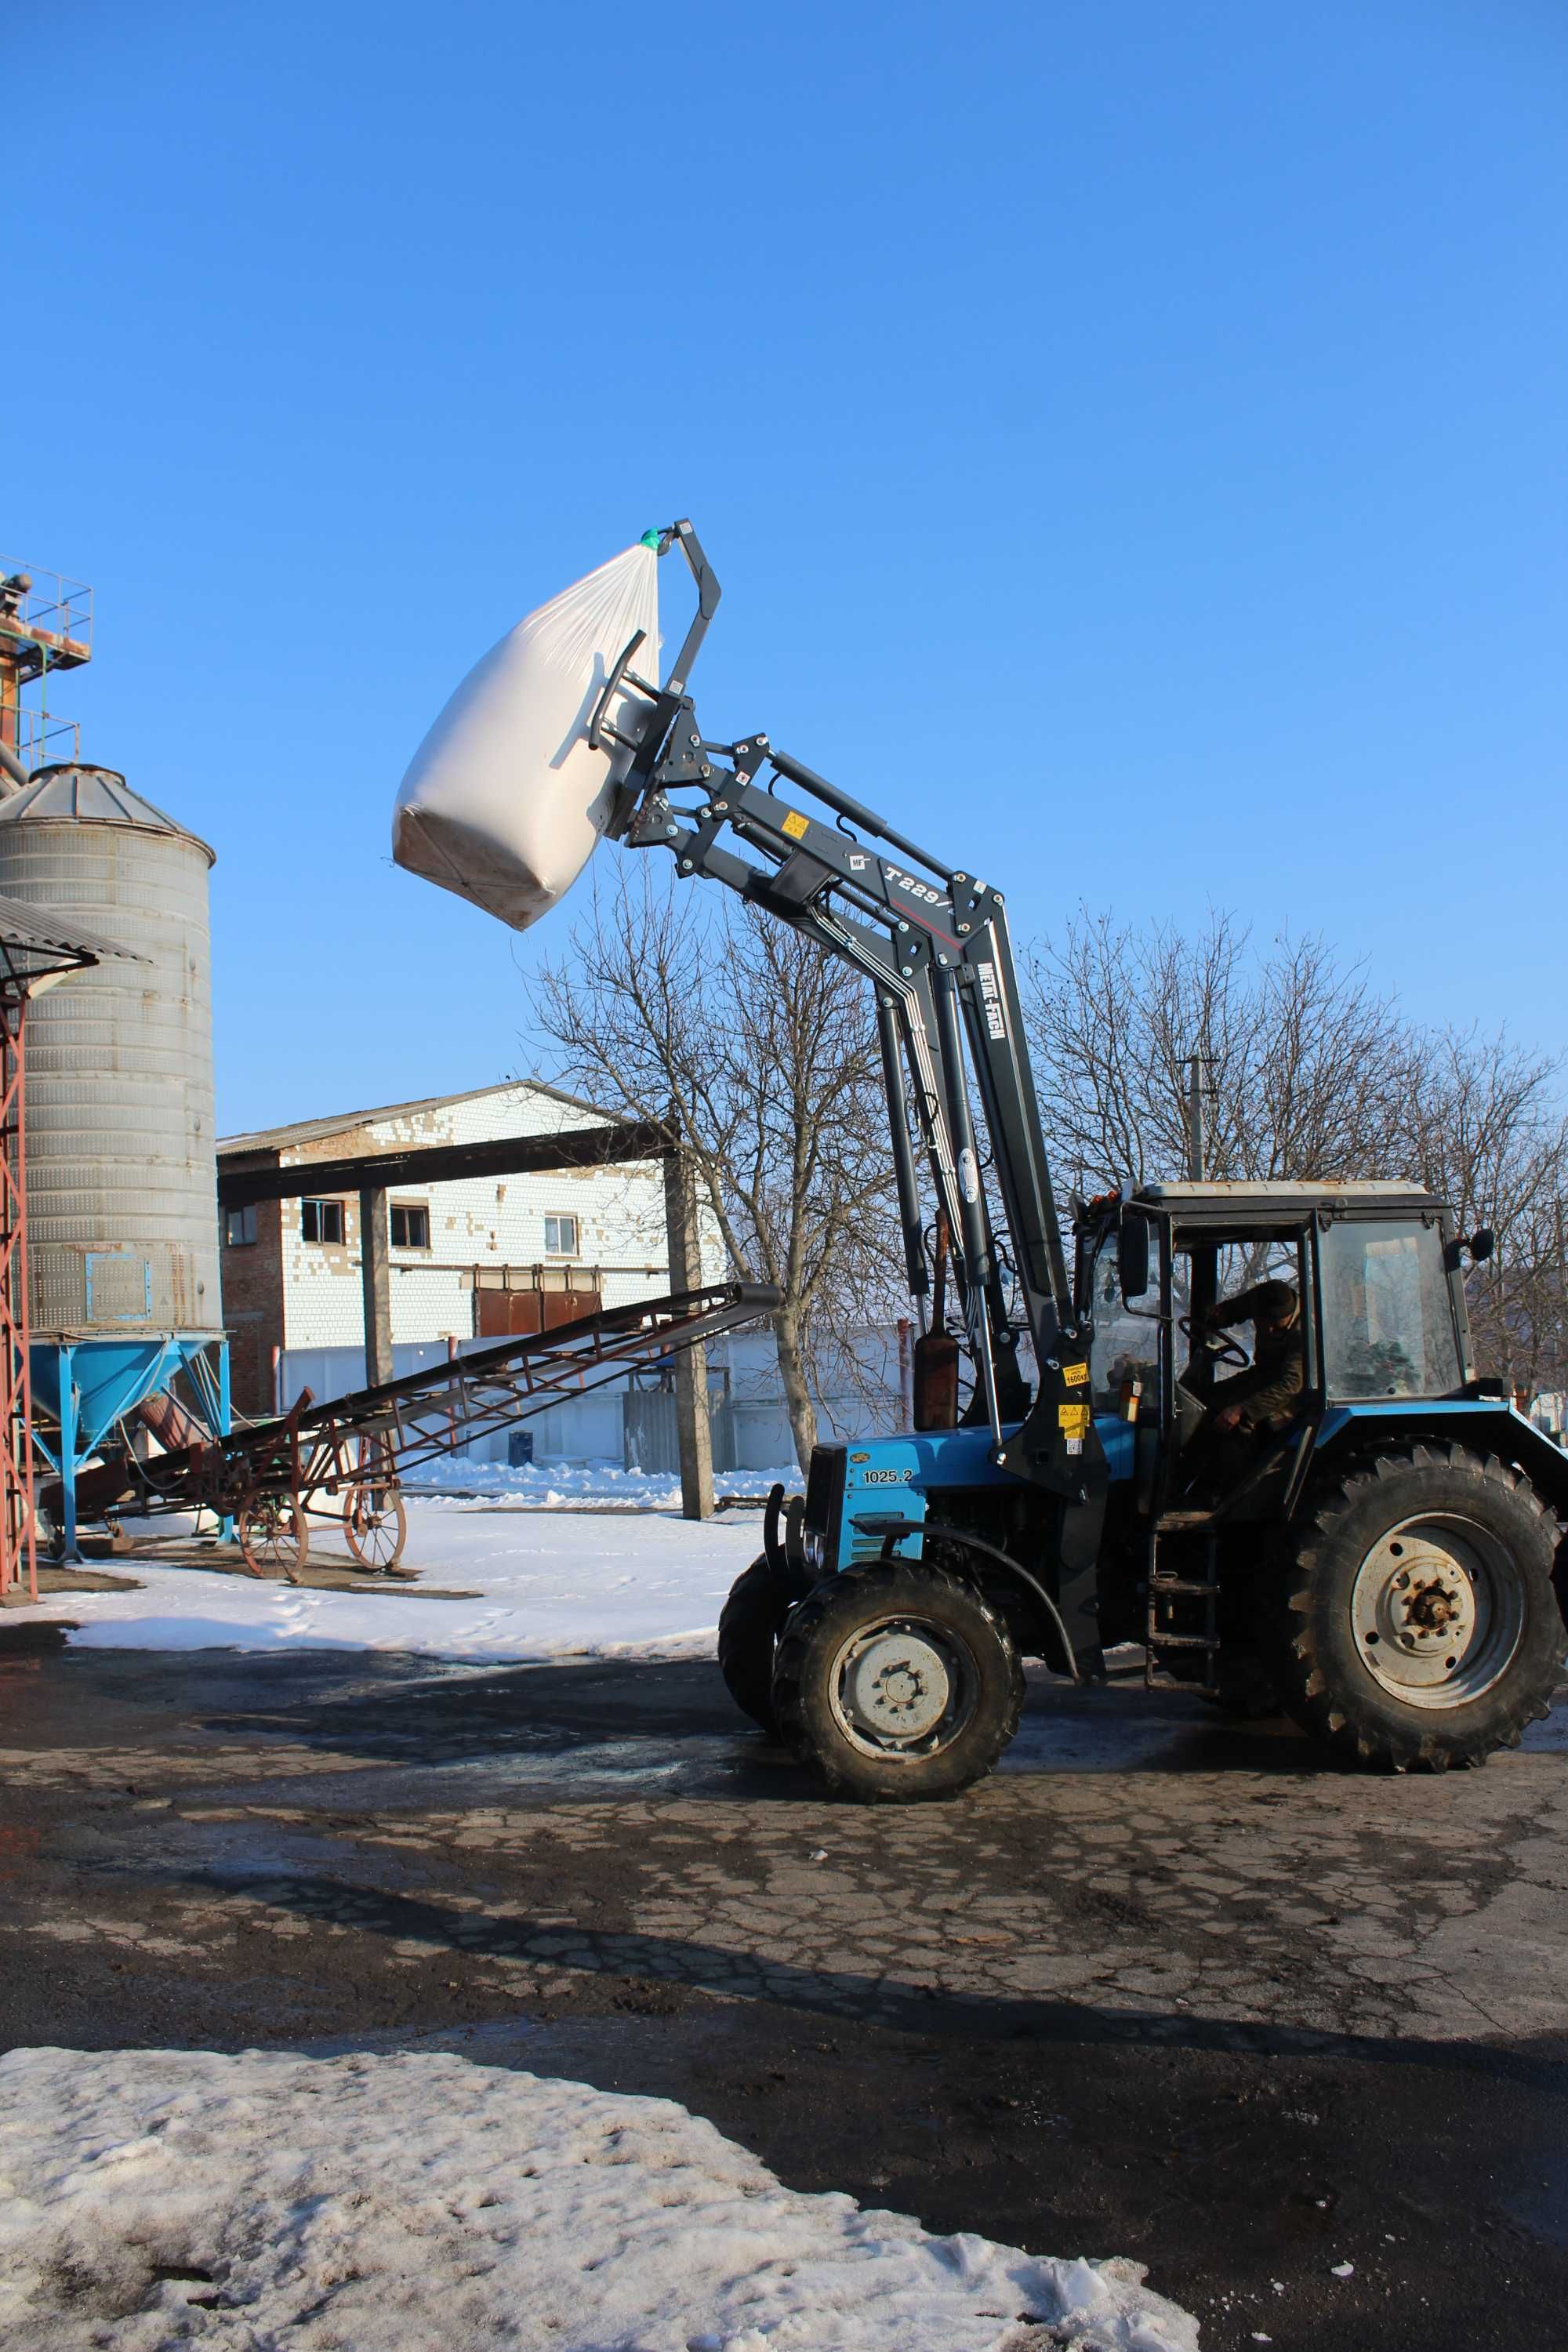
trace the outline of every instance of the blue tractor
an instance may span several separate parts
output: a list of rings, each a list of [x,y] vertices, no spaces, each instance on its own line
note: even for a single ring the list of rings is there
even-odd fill
[[[1035,1097],[1002,891],[926,851],[761,733],[721,743],[703,737],[686,684],[720,591],[689,522],[660,535],[686,556],[699,588],[699,613],[662,689],[630,670],[635,638],[606,680],[595,724],[629,685],[646,706],[610,831],[630,846],[668,848],[684,876],[721,881],[866,975],[876,1003],[907,1272],[920,1319],[911,1433],[816,1448],[803,1500],[771,1503],[763,1555],[735,1585],[721,1622],[720,1664],[738,1704],[849,1797],[896,1801],[951,1796],[992,1769],[1017,1727],[1026,1657],[1082,1682],[1106,1676],[1108,1654],[1140,1644],[1147,1683],[1243,1707],[1281,1705],[1328,1749],[1373,1769],[1479,1764],[1548,1710],[1565,1650],[1556,1585],[1567,1563],[1568,1461],[1472,1363],[1463,1273],[1491,1238],[1459,1236],[1445,1205],[1407,1182],[1146,1183],[1071,1205],[1069,1267]],[[1249,1437],[1217,1376],[1227,1363],[1258,1391],[1233,1310],[1263,1292],[1289,1304],[1258,1337],[1287,1368],[1287,1400]],[[950,1336],[943,1300],[950,1271],[960,1328]]]

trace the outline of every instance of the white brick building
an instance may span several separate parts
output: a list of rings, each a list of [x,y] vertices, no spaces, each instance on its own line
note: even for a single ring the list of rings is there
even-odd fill
[[[668,1289],[662,1168],[657,1160],[621,1166],[410,1185],[388,1195],[394,1348],[426,1349],[522,1329]],[[277,1399],[275,1367],[280,1355],[345,1349],[357,1359],[356,1379],[335,1381],[334,1389],[355,1385],[363,1369],[363,1329],[358,1192],[341,1190],[225,1213],[223,1242],[224,1303],[233,1348],[236,1402],[251,1413],[271,1410]],[[221,1140],[220,1171],[298,1167],[405,1149],[486,1141],[607,1123],[595,1108],[538,1082],[516,1082],[452,1096],[326,1116]]]
[[[394,1370],[399,1376],[517,1332],[669,1291],[662,1162],[654,1160],[581,1170],[469,1178],[388,1189]],[[237,1410],[255,1418],[286,1408],[304,1386],[323,1400],[365,1384],[359,1191],[325,1185],[321,1192],[223,1213],[223,1297]],[[611,1123],[595,1107],[534,1080],[304,1120],[219,1141],[220,1173],[335,1162],[398,1150],[488,1141]],[[762,1467],[788,1463],[793,1454],[771,1335],[765,1328],[730,1336],[708,1351],[717,1466]],[[538,1460],[596,1458],[673,1467],[673,1417],[647,1398],[626,1404],[625,1385],[553,1408],[527,1423]],[[855,1399],[824,1401],[829,1423],[896,1426],[900,1419],[896,1342],[889,1333],[889,1391],[880,1412]],[[723,1280],[725,1259],[715,1231],[707,1237],[705,1276]],[[504,1462],[510,1450],[504,1431],[476,1451]]]

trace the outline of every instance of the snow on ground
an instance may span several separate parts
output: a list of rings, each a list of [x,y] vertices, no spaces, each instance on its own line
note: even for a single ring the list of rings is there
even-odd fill
[[[0,2065],[0,2333],[10,2352],[71,2352],[96,2345],[144,2352],[184,2342],[246,2352],[285,2343],[304,2352],[423,2352],[437,2344],[553,2352],[1011,2352],[1068,2341],[1088,2352],[1196,2352],[1193,2319],[1144,2288],[1136,2264],[1034,2257],[973,2234],[933,2238],[909,2218],[784,2189],[757,2158],[671,2101],[621,2095],[429,2053],[313,2059],[263,2053],[78,2053],[44,2049],[13,2051]]]
[[[679,1510],[680,1501],[679,1479],[673,1474],[625,1470],[610,1461],[515,1466],[447,1455],[406,1472],[403,1482],[407,1492],[483,1496],[534,1507]],[[763,1498],[776,1481],[792,1493],[804,1491],[799,1468],[792,1465],[771,1469],[715,1474],[715,1496]]]
[[[697,1524],[668,1512],[629,1513],[515,1509],[487,1499],[468,1503],[409,1497],[409,1538],[402,1564],[418,1570],[422,1583],[474,1591],[472,1601],[440,1601],[367,1577],[363,1591],[335,1591],[156,1562],[143,1554],[125,1564],[144,1589],[128,1592],[68,1592],[51,1599],[50,1609],[79,1622],[72,1643],[93,1647],[399,1650],[453,1660],[528,1662],[591,1657],[710,1655],[721,1608],[732,1582],[762,1549],[762,1514],[736,1511]],[[350,1565],[340,1537],[331,1544],[312,1528],[312,1559]],[[142,1538],[174,1529],[188,1539],[189,1524],[128,1521],[127,1532]]]

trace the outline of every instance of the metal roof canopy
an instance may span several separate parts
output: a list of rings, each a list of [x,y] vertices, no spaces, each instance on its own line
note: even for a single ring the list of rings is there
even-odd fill
[[[89,968],[106,959],[144,962],[146,959],[135,951],[73,925],[62,929],[48,921],[46,911],[5,896],[0,896],[0,982],[26,983]]]
[[[610,1114],[595,1104],[538,1076],[508,1079],[474,1088],[311,1118],[218,1138],[216,1150],[220,1160],[243,1153],[289,1149],[300,1143],[353,1135],[367,1128],[501,1095],[530,1095],[543,1097],[598,1119],[609,1119]]]
[[[1226,1180],[1157,1181],[1140,1186],[1135,1198],[1158,1201],[1235,1201],[1245,1203],[1345,1198],[1380,1200],[1393,1196],[1430,1198],[1422,1186],[1409,1180],[1372,1180],[1323,1178],[1311,1180]]]
[[[636,1121],[458,1144],[445,1144],[259,1170],[219,1170],[217,1191],[219,1205],[226,1208],[279,1200],[329,1195],[337,1192],[372,1192],[420,1183],[435,1183],[468,1178],[580,1169],[665,1157],[675,1148],[675,1139],[659,1121]]]
[[[1152,1182],[1139,1188],[1131,1203],[1156,1215],[1179,1218],[1183,1223],[1255,1234],[1301,1222],[1315,1215],[1395,1214],[1437,1217],[1446,1213],[1444,1202],[1412,1180],[1315,1180]]]

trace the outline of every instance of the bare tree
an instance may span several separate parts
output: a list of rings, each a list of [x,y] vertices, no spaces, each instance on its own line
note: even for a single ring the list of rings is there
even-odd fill
[[[1179,1174],[1186,1164],[1188,1057],[1205,1055],[1211,1089],[1207,1164],[1215,1177],[1286,1180],[1330,1174],[1417,1180],[1451,1204],[1463,1231],[1489,1223],[1497,1234],[1497,1254],[1468,1278],[1478,1361],[1523,1388],[1568,1384],[1563,1223],[1568,1191],[1568,1116],[1561,1099],[1562,1064],[1493,1035],[1418,1028],[1318,938],[1285,939],[1257,950],[1245,926],[1219,913],[1195,939],[1162,925],[1142,932],[1086,913],[1029,958],[1026,1008],[1043,1119],[1054,1159],[1085,1190]]]
[[[1468,1276],[1468,1293],[1478,1361],[1521,1390],[1562,1389],[1568,1381],[1568,1333],[1565,1329],[1564,1224],[1568,1189],[1568,1118],[1558,1095],[1562,1064],[1510,1044],[1505,1037],[1443,1032],[1422,1039],[1421,1081],[1407,1096],[1405,1121],[1408,1164],[1436,1194],[1450,1202],[1464,1231],[1489,1224],[1496,1235],[1496,1254]]]
[[[889,1154],[871,1007],[865,983],[775,920],[659,883],[641,866],[595,894],[563,957],[542,966],[534,989],[533,1019],[561,1078],[608,1110],[668,1121],[692,1157],[700,1202],[709,1210],[736,1275],[777,1285],[784,1297],[772,1328],[797,1458],[806,1467],[817,1432],[813,1396],[829,1362],[838,1376],[859,1361],[868,1327],[888,1318],[899,1278]]]
[[[1084,913],[1057,943],[1037,946],[1027,961],[1026,1007],[1047,1139],[1057,1162],[1088,1190],[1131,1176],[1139,1181],[1182,1173],[1186,1158],[1188,1057],[1204,1055],[1212,1088],[1207,1160],[1215,1177],[1281,1181],[1338,1170],[1381,1175],[1401,1146],[1400,1108],[1413,1054],[1411,1035],[1393,1007],[1373,993],[1358,970],[1342,968],[1320,939],[1281,941],[1266,956],[1254,952],[1247,930],[1222,913],[1194,940],[1165,926],[1140,932]]]

